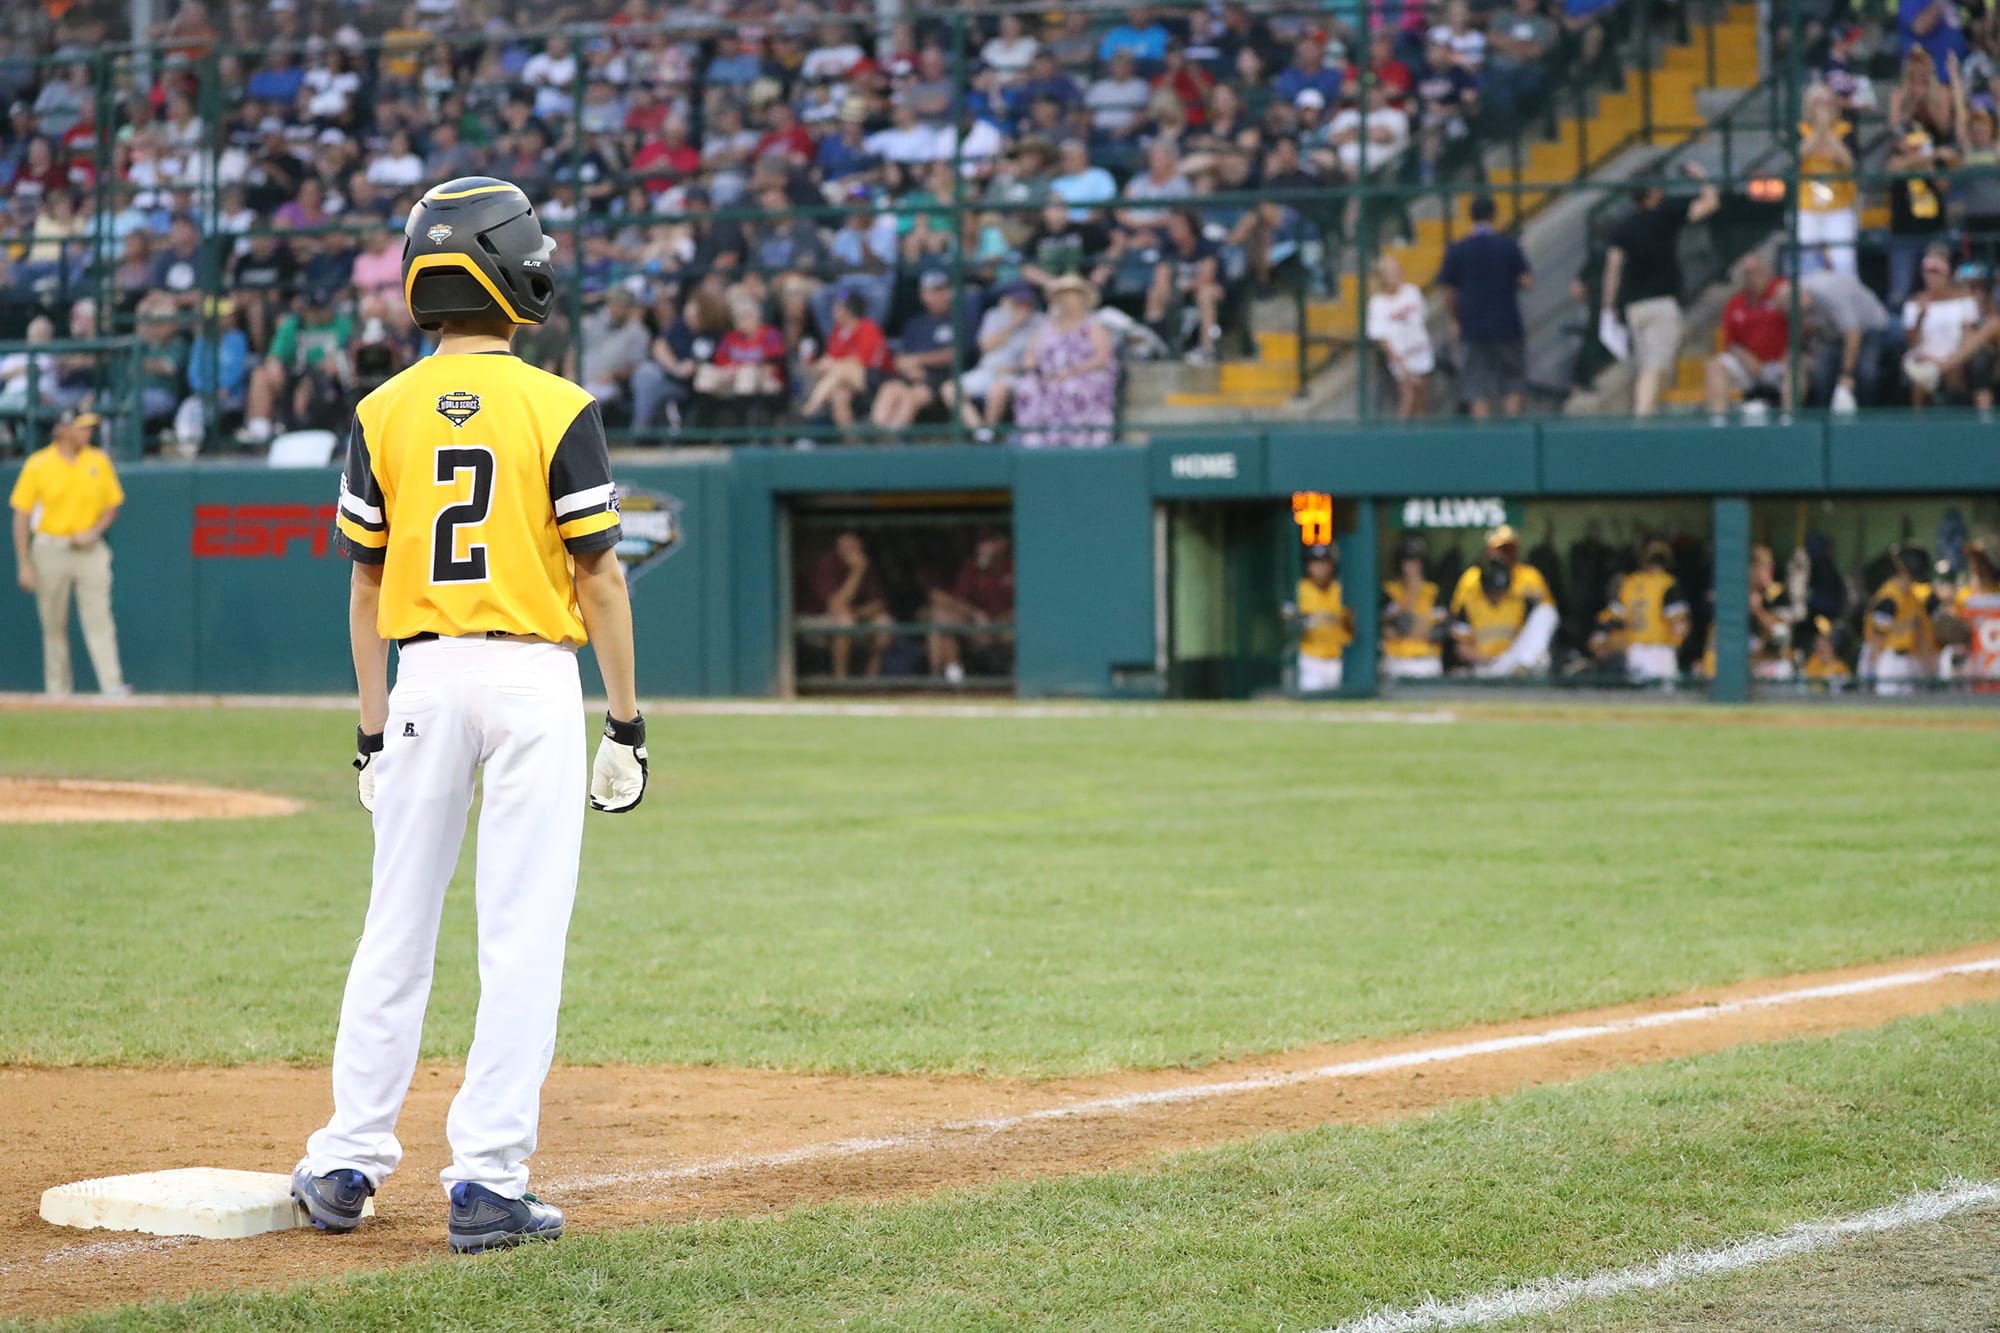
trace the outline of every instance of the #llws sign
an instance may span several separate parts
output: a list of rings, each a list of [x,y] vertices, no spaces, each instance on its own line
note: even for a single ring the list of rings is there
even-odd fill
[[[1487,529],[1506,524],[1519,524],[1518,507],[1499,497],[1439,497],[1435,498],[1409,498],[1401,506],[1402,526],[1406,529]]]

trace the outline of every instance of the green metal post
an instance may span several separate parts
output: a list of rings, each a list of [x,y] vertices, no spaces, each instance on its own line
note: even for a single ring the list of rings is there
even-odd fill
[[[1790,201],[1783,252],[1790,257],[1789,265],[1781,261],[1780,276],[1788,279],[1789,312],[1788,316],[1787,379],[1792,388],[1794,408],[1802,407],[1801,356],[1802,309],[1801,298],[1802,256],[1799,249],[1800,157],[1799,123],[1802,80],[1800,41],[1802,22],[1799,0],[1789,0],[1787,7],[1787,61],[1785,97],[1786,118],[1780,128],[1787,146],[1786,197]]]
[[[966,203],[963,167],[964,140],[966,136],[965,115],[969,102],[966,72],[967,16],[964,10],[952,12],[952,96],[953,136],[951,217],[955,244],[953,248],[952,298],[950,309],[952,359],[950,367],[953,401],[948,411],[952,444],[963,443],[962,374],[964,369],[961,333],[967,310],[965,295],[966,261],[965,211]]]
[[[1353,616],[1354,638],[1343,654],[1343,698],[1372,698],[1378,696],[1379,623],[1377,502],[1370,497],[1357,501],[1353,530],[1339,538],[1343,604]]]
[[[1711,700],[1721,703],[1743,703],[1748,700],[1750,679],[1748,613],[1749,601],[1750,513],[1748,500],[1741,497],[1717,497],[1713,502],[1713,540],[1715,673],[1711,689]]]
[[[584,345],[584,275],[586,270],[583,239],[583,221],[586,210],[581,178],[583,147],[582,109],[587,89],[587,61],[584,57],[588,29],[572,25],[561,30],[569,38],[570,52],[576,72],[573,81],[570,121],[570,177],[577,208],[569,220],[569,237],[574,269],[568,286],[571,324],[570,341],[574,351],[576,372],[580,382]]]

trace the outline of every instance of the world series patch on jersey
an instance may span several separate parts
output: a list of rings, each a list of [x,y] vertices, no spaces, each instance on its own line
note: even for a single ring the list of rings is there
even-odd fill
[[[614,547],[623,535],[601,417],[594,399],[581,388],[503,352],[427,357],[372,392],[357,406],[341,483],[336,524],[339,549],[356,562],[384,565],[378,629],[384,638],[502,632],[580,644],[587,638],[574,595],[568,556]]]

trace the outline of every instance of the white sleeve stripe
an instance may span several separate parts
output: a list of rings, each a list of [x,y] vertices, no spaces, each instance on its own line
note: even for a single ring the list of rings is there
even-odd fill
[[[341,507],[362,521],[379,524],[383,522],[383,513],[380,507],[367,505],[354,495],[347,485],[345,477],[342,477],[339,502]]]
[[[606,504],[610,501],[615,491],[615,484],[608,483],[574,492],[554,500],[554,511],[559,519],[579,510]]]

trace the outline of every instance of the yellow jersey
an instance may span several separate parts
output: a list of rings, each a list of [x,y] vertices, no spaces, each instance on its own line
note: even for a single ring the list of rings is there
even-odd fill
[[[1850,681],[1852,677],[1852,671],[1845,662],[1837,657],[1829,659],[1814,654],[1808,656],[1803,668],[1803,677],[1810,682],[1829,683]]]
[[[1851,170],[1843,171],[1831,155],[1820,152],[1802,152],[1799,159],[1800,180],[1798,206],[1807,212],[1827,212],[1853,208],[1856,197],[1856,183]],[[1842,120],[1834,128],[1834,138],[1852,146],[1853,126]],[[1804,144],[1812,133],[1809,121],[1799,123],[1799,143]]]
[[[11,494],[10,505],[15,511],[30,515],[34,532],[51,537],[70,537],[90,530],[108,510],[121,506],[126,498],[109,456],[91,445],[80,449],[74,459],[67,458],[53,443],[27,457]]]
[[[1481,566],[1476,563],[1465,570],[1456,586],[1450,609],[1454,634],[1463,652],[1469,652],[1474,660],[1485,661],[1499,656],[1510,646],[1535,605],[1553,603],[1547,584],[1537,569],[1525,564],[1516,564],[1511,571],[1509,588],[1497,601],[1489,600],[1481,585]]]
[[[1689,606],[1674,577],[1664,570],[1646,569],[1624,576],[1612,604],[1602,614],[1619,632],[1619,640],[1624,646],[1647,645],[1680,646],[1688,630]]]
[[[377,630],[387,639],[500,631],[581,645],[587,638],[575,598],[570,555],[610,548],[623,538],[605,437],[597,403],[585,390],[503,352],[428,356],[364,397],[356,409],[339,497],[337,538],[341,551],[358,562],[384,565]]]
[[[1440,652],[1437,633],[1444,620],[1444,610],[1439,604],[1439,589],[1434,582],[1424,581],[1411,594],[1400,581],[1383,586],[1383,651],[1386,656],[1403,659],[1436,658]]]
[[[1871,600],[1867,629],[1869,641],[1880,650],[1922,656],[1935,654],[1937,647],[1931,622],[1936,600],[1929,583],[1913,583],[1905,587],[1892,578],[1882,585]]]
[[[1339,658],[1351,640],[1340,584],[1337,579],[1323,589],[1307,577],[1299,581],[1295,603],[1303,627],[1299,650],[1306,656],[1324,659]]]

